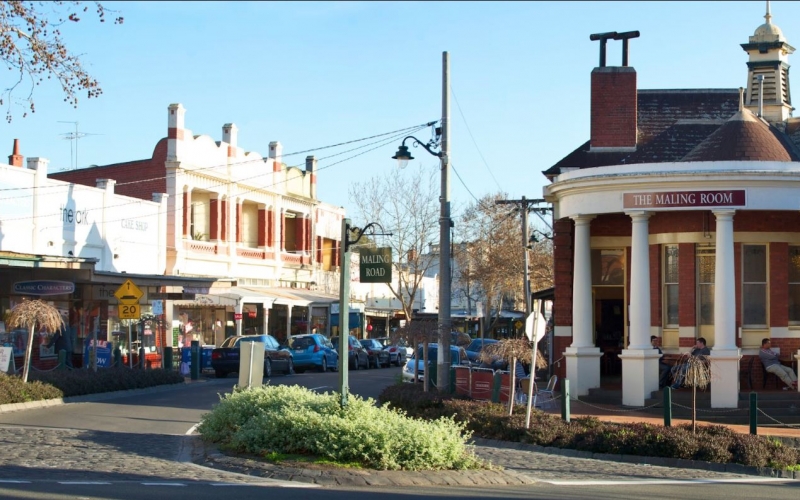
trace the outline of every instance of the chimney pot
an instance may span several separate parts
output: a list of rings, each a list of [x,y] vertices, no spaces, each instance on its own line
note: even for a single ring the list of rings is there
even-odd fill
[[[20,153],[19,139],[14,139],[12,156],[11,154],[8,158],[9,160],[9,165],[19,167],[23,167],[23,157]]]

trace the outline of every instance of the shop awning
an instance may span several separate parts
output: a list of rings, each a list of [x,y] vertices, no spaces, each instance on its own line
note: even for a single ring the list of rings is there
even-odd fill
[[[210,306],[233,307],[237,306],[239,302],[239,297],[230,293],[210,294],[195,294],[194,300],[174,300],[172,304],[179,306],[199,307]]]

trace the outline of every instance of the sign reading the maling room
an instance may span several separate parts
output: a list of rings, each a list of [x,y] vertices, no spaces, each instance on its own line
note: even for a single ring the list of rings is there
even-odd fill
[[[359,249],[359,261],[360,283],[390,283],[392,276],[392,253],[390,247],[372,249],[366,248]]]
[[[746,206],[746,190],[723,190],[721,191],[690,191],[666,192],[623,193],[623,207],[627,209],[644,208],[706,207],[721,207]]]

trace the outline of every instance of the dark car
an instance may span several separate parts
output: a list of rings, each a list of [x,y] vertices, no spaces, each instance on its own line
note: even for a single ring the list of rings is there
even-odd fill
[[[258,335],[236,336],[227,338],[220,346],[212,351],[211,364],[217,378],[224,378],[230,373],[239,371],[240,355],[240,343],[245,342],[264,342],[265,349],[263,377],[271,377],[273,369],[290,374],[294,372],[292,355],[290,351],[281,348],[277,340],[269,334]]]
[[[308,368],[315,368],[323,372],[330,370],[336,370],[338,365],[338,354],[331,342],[324,336],[315,332],[314,334],[308,334],[292,336],[289,342],[289,346],[293,355],[295,370],[301,372]]]
[[[465,348],[470,363],[475,364],[481,364],[480,355],[482,350],[484,346],[492,344],[499,342],[494,339],[482,339],[478,338],[471,341]]]
[[[390,366],[390,353],[384,349],[384,345],[376,339],[362,339],[360,342],[367,352],[369,357],[369,362],[370,366],[374,366],[375,368],[388,367]]]
[[[369,356],[367,352],[353,335],[348,335],[348,365],[350,369],[357,370],[363,368],[368,369],[370,366]],[[339,336],[335,336],[330,339],[332,344],[338,353],[339,343]]]

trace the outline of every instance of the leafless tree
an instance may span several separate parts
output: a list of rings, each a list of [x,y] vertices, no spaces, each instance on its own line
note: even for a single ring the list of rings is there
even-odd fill
[[[466,297],[470,306],[476,302],[483,302],[485,312],[484,331],[489,331],[496,326],[503,308],[524,309],[524,252],[528,251],[531,291],[552,287],[553,276],[552,242],[545,239],[526,248],[522,244],[522,226],[518,209],[509,205],[497,205],[495,201],[508,198],[504,192],[486,196],[466,208],[456,227],[459,241],[455,246],[454,257],[454,295]]]
[[[388,233],[393,233],[390,237],[374,236],[374,240],[382,247],[384,242],[393,250],[393,282],[388,285],[391,292],[400,302],[407,321],[411,321],[413,307],[422,279],[434,263],[429,254],[431,242],[438,240],[439,220],[438,185],[434,182],[439,170],[419,168],[403,170],[389,170],[364,182],[352,184],[348,195],[357,208],[359,225],[377,222]]]
[[[15,79],[3,92],[0,105],[7,105],[6,118],[9,123],[12,119],[12,102],[24,108],[23,117],[35,111],[33,96],[34,88],[46,80],[55,79],[61,87],[64,95],[64,101],[77,108],[78,93],[85,90],[89,99],[103,94],[98,82],[85,71],[78,55],[71,53],[62,38],[61,27],[69,22],[78,23],[83,15],[96,15],[100,22],[106,22],[106,12],[115,12],[105,8],[101,3],[95,2],[65,1],[39,2],[35,1],[0,1],[0,58],[15,75]],[[26,98],[14,98],[14,93],[26,79],[31,84]],[[124,18],[116,17],[113,24],[122,24]],[[91,6],[95,13],[88,14]]]
[[[533,356],[534,349],[532,343],[524,338],[520,339],[506,339],[496,343],[486,345],[481,351],[480,360],[490,365],[495,359],[501,359],[507,362],[509,366],[510,375],[509,394],[509,415],[513,414],[513,408],[515,397],[516,366],[517,360],[531,365],[531,373],[534,373],[536,369],[542,369],[547,367],[547,362],[537,348],[534,361]]]
[[[8,327],[15,328],[25,327],[28,331],[28,341],[24,360],[23,381],[27,382],[28,378],[33,340],[37,327],[53,333],[62,328],[64,324],[60,312],[53,306],[40,300],[24,300],[16,305],[12,310],[8,320]]]

